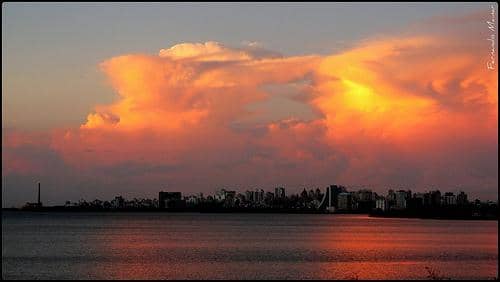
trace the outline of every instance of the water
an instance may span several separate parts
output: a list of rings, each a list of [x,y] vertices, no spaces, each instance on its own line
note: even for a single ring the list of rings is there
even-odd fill
[[[134,213],[50,213],[2,212],[2,279],[357,279],[427,279],[431,270],[438,276],[457,279],[491,279],[498,276],[498,221],[463,221],[374,218],[359,215],[241,214]]]

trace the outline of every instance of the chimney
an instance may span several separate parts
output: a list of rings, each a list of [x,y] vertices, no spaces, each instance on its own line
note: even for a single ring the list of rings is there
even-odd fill
[[[38,184],[38,205],[40,205],[40,181]]]

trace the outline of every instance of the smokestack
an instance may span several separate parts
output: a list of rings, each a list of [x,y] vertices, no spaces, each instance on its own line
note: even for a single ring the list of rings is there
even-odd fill
[[[38,184],[38,205],[40,205],[40,181]]]

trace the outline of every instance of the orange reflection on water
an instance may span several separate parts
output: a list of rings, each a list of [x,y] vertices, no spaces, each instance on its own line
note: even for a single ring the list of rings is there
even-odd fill
[[[433,275],[444,278],[489,278],[497,276],[497,222],[419,220],[415,219],[382,219],[363,216],[313,215],[220,215],[174,214],[144,215],[124,216],[116,218],[93,239],[99,242],[99,249],[95,251],[99,262],[91,272],[104,279],[426,279]]]
[[[490,229],[483,233],[473,231],[470,229],[482,229],[480,222],[470,222],[409,219],[397,219],[373,218],[361,216],[345,216],[346,218],[354,217],[358,220],[364,220],[364,224],[333,226],[324,234],[313,235],[318,249],[322,249],[333,254],[342,254],[341,259],[335,258],[328,262],[318,264],[319,279],[412,279],[455,278],[466,279],[480,274],[487,278],[497,277],[498,270],[497,265],[497,234],[494,229]]]

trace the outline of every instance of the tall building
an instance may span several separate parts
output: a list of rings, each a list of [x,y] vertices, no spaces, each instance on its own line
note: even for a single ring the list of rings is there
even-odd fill
[[[382,197],[378,197],[376,200],[376,203],[375,208],[382,211],[386,211],[387,209],[387,202],[386,198]]]
[[[455,194],[451,192],[446,192],[443,197],[443,201],[444,205],[449,206],[453,206],[457,205],[457,200]]]
[[[459,191],[461,192],[457,195],[457,204],[463,206],[468,204],[467,193],[466,195],[463,191]]]
[[[357,192],[358,196],[358,200],[361,202],[363,202],[372,201],[373,193],[371,190],[367,189],[362,189]]]
[[[195,206],[199,204],[201,200],[201,198],[195,195],[189,195],[186,199],[185,197],[186,203],[189,206]]]
[[[317,205],[318,209],[325,209],[330,212],[335,212],[333,211],[337,210],[338,204],[338,195],[343,192],[347,192],[346,188],[342,186],[338,185],[331,185],[327,187],[326,186],[326,191],[322,196],[320,191],[315,193],[321,197],[321,199]]]
[[[424,201],[425,195],[426,194],[419,192],[414,194],[414,198],[419,199],[420,199],[420,200],[422,203],[423,205]]]
[[[323,195],[322,194],[321,190],[318,188],[316,188],[315,193],[315,197],[317,200],[321,200]]]
[[[245,193],[245,197],[246,201],[250,202],[254,202],[254,196],[255,192],[253,191],[249,191],[248,189]]]
[[[347,192],[342,192],[337,195],[338,202],[337,206],[338,210],[345,210],[343,211],[351,210],[352,208],[352,194]]]
[[[356,199],[355,203],[356,207],[355,208],[361,211],[369,212],[371,210],[375,207],[375,202],[373,194],[374,194],[371,190],[367,189],[362,189],[356,192]]]
[[[346,193],[347,191],[345,187],[340,185],[330,185],[329,187],[331,195],[331,202],[335,208],[338,208],[338,195],[341,193]]]
[[[42,205],[40,197],[41,197],[41,184],[39,181],[38,186],[38,199],[37,203],[40,208]]]
[[[263,189],[259,189],[261,190],[256,190],[254,196],[254,202],[258,203],[262,203],[263,202],[265,197],[263,196],[265,196],[264,191]]]
[[[396,195],[393,189],[389,189],[387,195],[386,199],[387,201],[387,209],[392,208],[396,206]]]
[[[221,189],[217,191],[216,190],[215,196],[215,200],[220,202],[224,202],[225,201],[231,197],[233,197],[237,194],[236,193],[235,191],[229,191],[225,189]]]
[[[121,196],[116,196],[111,202],[111,207],[117,209],[126,207],[125,206],[125,199]]]
[[[396,198],[395,209],[406,209],[407,207],[407,201],[410,199],[411,195],[411,191],[399,190],[395,193]]]
[[[243,206],[244,202],[245,202],[246,198],[244,194],[238,193],[235,198],[235,205],[239,207],[242,206]]]
[[[275,191],[274,197],[277,199],[282,199],[286,198],[285,189],[284,187],[277,187],[276,186]]]
[[[425,195],[426,194],[418,192],[420,193],[415,193],[412,198],[410,204],[411,202],[410,208],[415,209],[419,209],[423,207],[424,205],[425,199]]]
[[[41,190],[40,185],[41,185],[39,181],[38,186],[38,193],[37,202],[33,203],[31,203],[29,202],[24,205],[24,208],[30,209],[34,209],[41,208],[42,206],[41,200],[40,197]]]
[[[431,206],[436,207],[442,206],[441,205],[441,192],[439,190],[435,190],[430,192],[430,202]]]
[[[158,204],[160,209],[169,208],[180,208],[185,206],[185,202],[186,201],[182,200],[182,196],[181,192],[166,192],[160,191],[162,192],[159,192]]]
[[[308,197],[308,193],[306,189],[304,188],[300,195],[300,197],[304,200],[306,200]]]
[[[315,197],[315,193],[313,189],[310,189],[308,192],[308,198],[310,199],[314,199]]]
[[[266,192],[265,195],[264,201],[266,205],[272,205],[273,202],[275,197],[275,196],[276,195],[271,192]]]

